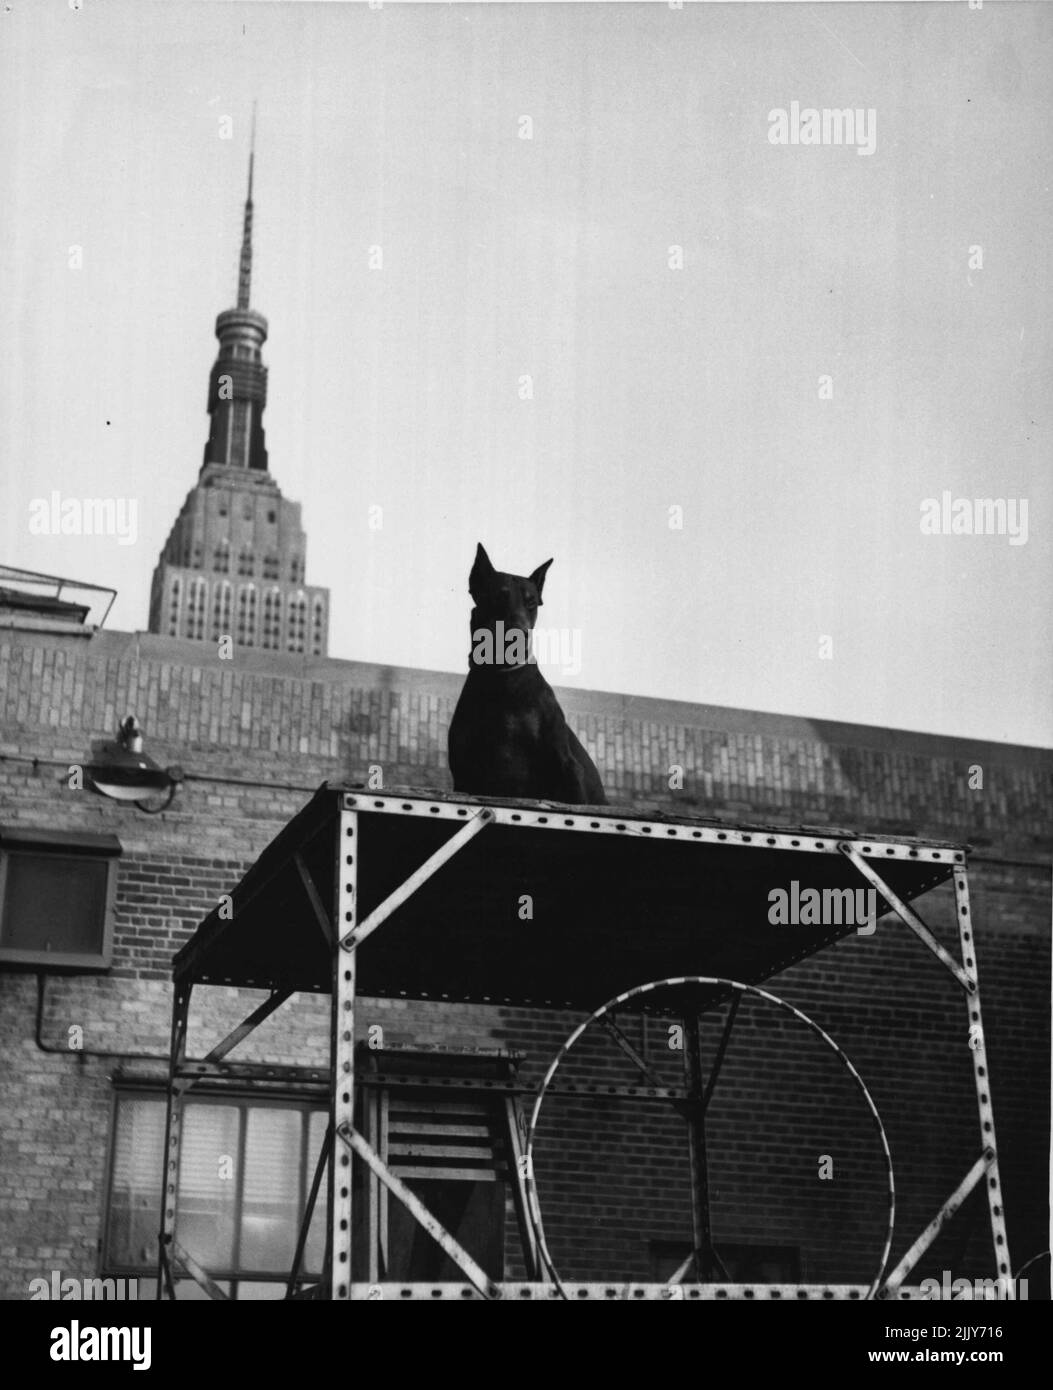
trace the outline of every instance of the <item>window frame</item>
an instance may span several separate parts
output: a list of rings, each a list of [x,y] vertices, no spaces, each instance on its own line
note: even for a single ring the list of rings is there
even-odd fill
[[[288,1285],[289,1269],[263,1271],[238,1267],[244,1212],[244,1186],[249,1108],[294,1110],[308,1116],[317,1112],[328,1118],[328,1102],[288,1091],[261,1092],[248,1088],[218,1088],[199,1083],[183,1103],[184,1118],[188,1108],[206,1105],[233,1107],[238,1110],[238,1156],[235,1176],[233,1265],[206,1271],[215,1283],[229,1286],[236,1301],[240,1284],[262,1283]],[[100,1277],[157,1279],[157,1256],[146,1266],[111,1260],[111,1228],[120,1108],[122,1101],[152,1101],[164,1109],[166,1101],[164,1085],[156,1079],[125,1077],[114,1080],[99,1251]],[[314,1173],[310,1145],[310,1117],[301,1129],[299,1165],[298,1227]],[[159,1223],[163,1180],[162,1155],[158,1159],[157,1186],[157,1214]],[[301,1268],[297,1278],[298,1285],[316,1283],[321,1276]],[[325,1191],[319,1192],[319,1201],[324,1207]]]
[[[28,827],[0,826],[0,968],[23,966],[59,971],[108,971],[112,963],[118,861],[124,847],[116,836],[39,829]],[[9,864],[12,854],[45,861],[49,858],[97,863],[102,860],[106,867],[102,928],[97,951],[53,951],[6,946],[3,942],[2,932],[6,905]]]

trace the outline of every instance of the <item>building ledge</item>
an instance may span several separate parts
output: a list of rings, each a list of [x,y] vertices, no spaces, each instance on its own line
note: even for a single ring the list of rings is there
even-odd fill
[[[0,630],[13,629],[29,632],[39,632],[53,635],[58,634],[90,639],[97,629],[69,619],[50,619],[36,615],[30,616],[16,616],[9,614],[0,614]]]

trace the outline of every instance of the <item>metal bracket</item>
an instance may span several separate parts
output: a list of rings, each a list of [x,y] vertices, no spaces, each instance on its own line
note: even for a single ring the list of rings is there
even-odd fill
[[[995,1160],[995,1152],[988,1148],[972,1166],[966,1176],[947,1200],[885,1281],[878,1293],[878,1298],[886,1298],[895,1294],[908,1275],[984,1176]]]
[[[483,808],[463,824],[462,828],[448,840],[361,922],[341,939],[341,946],[348,951],[354,950],[441,868],[451,858],[459,852],[487,825],[493,821],[493,813],[487,808]]]
[[[863,857],[855,846],[848,842],[843,841],[837,846],[866,879],[887,901],[904,922],[946,967],[969,993],[975,993],[977,986],[975,978],[960,966],[945,948],[941,945],[917,914],[880,877],[870,862]]]

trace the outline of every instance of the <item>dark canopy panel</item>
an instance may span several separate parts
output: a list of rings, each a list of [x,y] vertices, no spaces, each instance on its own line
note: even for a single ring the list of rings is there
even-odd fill
[[[633,814],[605,808],[586,812],[594,824],[619,823],[626,835],[569,829],[527,824],[489,824],[356,948],[358,994],[592,1008],[636,985],[671,976],[712,975],[756,984],[855,929],[855,925],[773,925],[769,919],[772,889],[867,890],[868,884],[835,846],[848,832],[827,832],[824,853],[810,849],[773,848],[763,843],[763,826],[749,845],[690,840],[690,826],[714,827],[715,821],[676,816],[633,820]],[[331,987],[331,955],[296,861],[308,872],[326,916],[332,915],[340,809],[345,792],[356,794],[357,918],[359,923],[465,823],[425,813],[434,806],[525,808],[536,815],[539,804],[413,793],[412,814],[399,813],[399,796],[373,798],[357,789],[326,786],[270,845],[234,892],[233,918],[226,922],[214,911],[175,959],[176,979],[325,991]],[[895,857],[873,862],[890,888],[908,901],[949,878],[961,847],[943,845],[942,859]],[[916,842],[874,838],[874,851]],[[336,924],[342,936],[352,924]]]

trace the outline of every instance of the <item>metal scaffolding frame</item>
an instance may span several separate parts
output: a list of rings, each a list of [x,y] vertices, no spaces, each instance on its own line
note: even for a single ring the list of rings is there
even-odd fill
[[[1000,1295],[1013,1298],[964,851],[960,845],[818,829],[735,825],[699,818],[426,793],[376,793],[327,783],[263,853],[233,892],[233,912],[214,909],[175,959],[158,1269],[158,1298],[173,1297],[180,1270],[216,1299],[227,1296],[175,1237],[183,1102],[193,1086],[283,1083],[328,1096],[329,1121],[300,1226],[285,1296],[346,1300],[375,1298],[842,1299],[924,1297],[907,1277],[971,1192],[984,1182]],[[869,1282],[831,1285],[747,1285],[729,1281],[710,1229],[704,1122],[742,996],[757,993],[795,1015],[839,1053],[867,1097],[887,1149],[880,1118],[856,1070],[818,1025],[756,984],[855,930],[852,921],[796,928],[792,949],[755,917],[757,897],[785,867],[842,890],[861,879],[875,892],[881,914],[894,912],[944,967],[966,998],[981,1150],[962,1180],[891,1272],[886,1272],[894,1208],[890,1165],[890,1226],[877,1277]],[[494,1281],[383,1158],[373,1104],[355,1105],[362,1087],[435,1086],[435,1077],[364,1072],[356,1063],[356,1001],[362,995],[584,1010],[586,1015],[537,1087],[462,1075],[441,1083],[455,1091],[485,1090],[507,1107],[508,1172],[529,1281]],[[596,1090],[552,1080],[561,1057],[590,1021],[599,1021],[641,1074],[641,1086],[603,1087],[604,1094],[671,1100],[686,1120],[692,1179],[693,1251],[671,1279],[661,1283],[562,1282],[547,1256],[531,1154],[534,1125],[545,1089]],[[463,1284],[384,1283],[376,1258],[375,1195],[366,1237],[355,1231],[352,1169],[357,1159],[372,1193],[398,1201],[463,1273]],[[331,994],[330,1069],[225,1061],[229,1053],[296,992]],[[683,1012],[685,1087],[664,1086],[608,1013],[620,999],[673,984],[703,990]],[[491,887],[527,858],[555,922],[529,962],[504,960],[499,931],[472,918]],[[267,988],[270,995],[201,1060],[185,1056],[192,987],[205,984]],[[638,932],[609,933],[602,916],[623,911],[631,921],[639,878],[663,872],[668,902],[641,947]],[[931,933],[910,901],[952,878],[961,959],[957,961]],[[302,1274],[303,1251],[324,1181],[326,1185],[326,1247],[322,1281],[308,1284]],[[749,915],[750,929],[719,933],[696,921],[701,887]],[[703,1076],[698,1019],[719,998],[732,1004],[708,1079]],[[352,1258],[358,1239],[372,1240],[368,1280],[355,1279]],[[535,1100],[530,1135],[523,1146],[518,1105]],[[665,972],[631,978],[653,956]],[[594,936],[576,952],[567,929]]]

